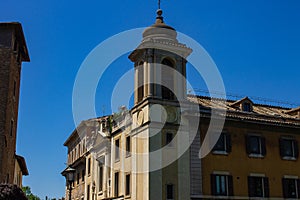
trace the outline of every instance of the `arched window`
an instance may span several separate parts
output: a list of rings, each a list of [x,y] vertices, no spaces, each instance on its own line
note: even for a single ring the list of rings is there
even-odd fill
[[[138,64],[137,68],[138,78],[137,82],[138,86],[137,84],[138,89],[136,90],[138,90],[137,93],[138,91],[137,100],[138,102],[142,100],[144,96],[144,69],[143,65],[145,63],[142,61],[141,60]]]
[[[163,59],[161,63],[162,65],[161,75],[162,83],[161,90],[163,99],[172,100],[174,99],[174,93],[172,92],[174,89],[174,73],[173,68],[174,70],[174,65],[172,61],[170,59],[166,58],[164,59]]]

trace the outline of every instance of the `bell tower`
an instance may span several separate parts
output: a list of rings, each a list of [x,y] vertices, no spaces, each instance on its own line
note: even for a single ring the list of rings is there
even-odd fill
[[[131,111],[133,121],[132,126],[132,150],[134,163],[132,163],[133,167],[136,171],[132,177],[133,187],[137,189],[132,194],[132,199],[189,199],[190,192],[189,185],[189,152],[182,149],[189,141],[188,122],[181,115],[186,105],[186,69],[187,57],[191,54],[192,50],[177,40],[177,33],[174,28],[164,23],[163,12],[159,8],[155,23],[143,31],[143,38],[140,44],[128,57],[134,64],[135,75],[134,80],[135,85],[134,92],[134,106]],[[150,188],[146,191],[142,188]]]
[[[162,10],[158,9],[155,24],[145,29],[142,42],[135,51],[133,51],[129,57],[132,62],[134,62],[135,70],[135,83],[134,104],[137,105],[147,98],[152,98],[167,101],[181,101],[186,99],[186,59],[192,50],[185,45],[178,42],[176,30],[172,27],[165,24],[162,15]]]

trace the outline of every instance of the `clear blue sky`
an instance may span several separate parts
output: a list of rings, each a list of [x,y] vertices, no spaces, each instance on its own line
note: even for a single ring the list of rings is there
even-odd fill
[[[33,192],[43,198],[47,195],[51,197],[60,197],[64,195],[65,180],[59,173],[65,168],[66,154],[66,148],[62,145],[74,128],[72,112],[72,90],[77,71],[87,54],[102,41],[115,34],[129,29],[147,26],[154,22],[157,5],[157,0],[113,0],[63,1],[59,0],[43,1],[31,0],[21,1],[11,0],[1,2],[0,11],[0,21],[20,21],[23,26],[31,59],[30,63],[23,63],[18,134],[17,153],[26,157],[30,175],[24,179],[24,184],[30,186]],[[166,22],[181,32],[186,34],[198,41],[208,52],[214,60],[220,70],[227,91],[238,94],[268,98],[294,102],[300,102],[300,86],[299,82],[300,66],[300,0],[237,0],[162,0],[162,5]],[[116,77],[130,69],[133,65],[124,57],[114,63],[110,69],[117,73],[106,73],[107,87],[97,94],[97,109],[102,115],[102,107],[105,106],[105,114],[110,114],[110,85],[114,84]],[[188,77],[196,88],[202,88],[201,84],[189,73]]]

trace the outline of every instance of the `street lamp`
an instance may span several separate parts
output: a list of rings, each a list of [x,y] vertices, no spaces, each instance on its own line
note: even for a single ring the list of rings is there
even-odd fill
[[[74,181],[75,172],[76,170],[70,167],[70,166],[68,167],[61,173],[64,177],[65,175],[66,181],[68,183],[69,189],[68,187],[69,191],[69,200],[71,200],[72,184]]]

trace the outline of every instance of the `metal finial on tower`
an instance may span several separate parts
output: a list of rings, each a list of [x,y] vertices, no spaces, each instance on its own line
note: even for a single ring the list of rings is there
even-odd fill
[[[161,7],[161,0],[158,0],[158,8],[160,11]]]

